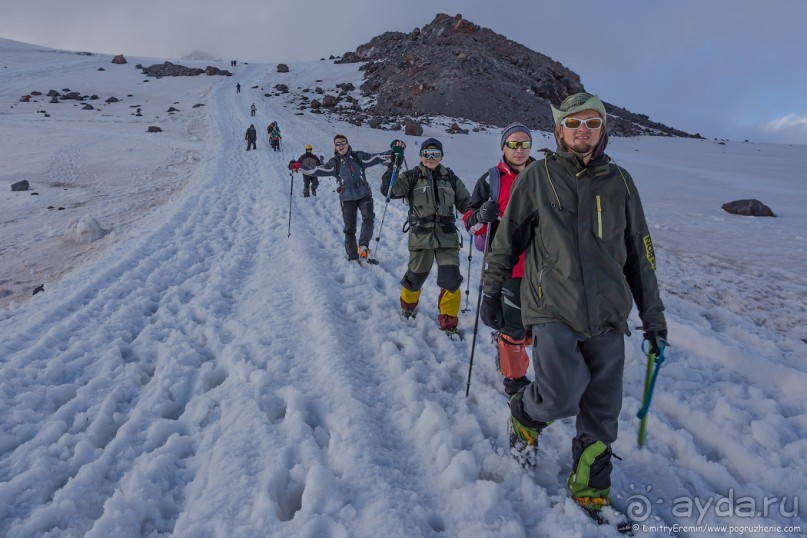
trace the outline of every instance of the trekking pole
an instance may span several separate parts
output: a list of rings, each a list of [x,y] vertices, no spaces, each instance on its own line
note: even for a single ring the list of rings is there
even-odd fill
[[[287,238],[289,238],[291,233],[291,219],[292,209],[293,187],[293,182],[294,172],[300,170],[300,163],[293,160],[290,161],[288,166],[290,174],[290,187],[289,208],[289,212],[288,233]]]
[[[375,239],[376,240],[375,253],[377,258],[379,248],[380,240],[384,222],[388,206],[390,200],[391,192],[393,186],[397,175],[398,169],[396,166],[397,162],[397,156],[394,156],[393,165],[393,170],[389,187],[385,202],[385,205],[381,223],[379,227],[379,232]]]
[[[290,195],[289,212],[288,233],[287,238],[290,238],[291,230],[291,220],[292,206],[293,184],[293,176],[294,172],[292,169],[290,172],[291,183],[290,181]]]
[[[654,389],[658,374],[660,368],[665,359],[664,354],[666,343],[662,340],[658,342],[658,352],[655,353],[650,350],[646,351],[648,360],[644,388],[644,392],[642,406],[636,415],[640,420],[640,425],[638,435],[638,444],[641,448],[645,442],[646,428],[646,422]]]
[[[393,170],[385,202],[385,205],[381,223],[379,227],[379,232],[375,239],[376,240],[375,253],[377,258],[381,236],[382,231],[389,202],[390,202],[392,189],[396,179],[399,169],[398,159],[403,155],[403,148],[396,146],[392,146],[391,148],[393,152]]]
[[[466,388],[466,399],[469,395],[472,369],[478,330],[483,284],[482,274],[480,274],[478,295],[472,342],[472,347],[470,356],[468,376]],[[491,231],[491,223],[488,224],[485,236],[485,243],[483,252],[482,267],[482,273],[484,272]]]
[[[468,276],[466,290],[465,292],[466,296],[466,308],[460,311],[463,313],[470,311],[469,304],[470,277],[471,271],[472,252],[474,241],[474,237],[473,232],[471,232],[469,238],[468,268]]]

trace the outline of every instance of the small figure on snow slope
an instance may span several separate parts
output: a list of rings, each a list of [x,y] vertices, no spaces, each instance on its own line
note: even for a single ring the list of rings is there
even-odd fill
[[[503,129],[500,144],[503,154],[498,164],[486,172],[476,183],[468,209],[463,217],[467,230],[474,234],[474,240],[478,249],[484,251],[484,243],[488,226],[492,226],[490,238],[495,237],[497,222],[507,207],[517,176],[534,160],[530,155],[532,137],[529,128],[520,123],[514,123]],[[497,328],[497,366],[504,377],[503,382],[506,394],[511,395],[530,382],[526,376],[530,361],[526,350],[531,344],[531,339],[521,319],[521,284],[524,271],[524,254],[522,253],[502,287],[501,311],[495,313]]]
[[[420,153],[420,164],[411,170],[395,172],[395,181],[390,184],[393,172],[392,165],[382,177],[381,193],[396,199],[407,199],[409,204],[408,227],[409,237],[408,241],[409,255],[408,269],[401,281],[402,289],[400,299],[400,304],[406,317],[413,315],[418,305],[421,289],[431,270],[433,263],[437,261],[437,284],[441,288],[438,300],[438,321],[441,329],[449,333],[456,333],[461,299],[460,287],[462,282],[459,258],[459,238],[455,223],[454,208],[465,213],[470,200],[470,195],[463,183],[452,170],[442,165],[443,151],[442,143],[432,137],[423,142]],[[397,141],[392,144],[404,144]]]
[[[310,169],[322,165],[322,162],[319,157],[313,154],[311,144],[307,144],[305,147],[305,153],[298,158],[298,161],[301,165],[301,170]],[[317,195],[316,191],[319,185],[319,180],[314,176],[303,174],[303,196],[308,197],[311,195],[315,196]]]
[[[279,151],[281,142],[281,136],[279,127],[276,122],[272,122],[267,129],[268,134],[270,143],[270,147],[275,151]]]
[[[247,142],[247,152],[251,149],[257,149],[256,147],[257,133],[255,128],[252,123],[248,128],[245,135],[245,139]]]
[[[573,467],[568,483],[573,498],[593,515],[610,503],[611,445],[616,439],[621,407],[627,319],[634,298],[647,340],[653,348],[668,337],[655,271],[655,257],[640,197],[631,176],[604,153],[607,141],[605,108],[599,98],[585,92],[567,97],[553,112],[557,152],[545,151],[545,159],[531,163],[517,179],[494,239],[484,272],[482,318],[485,323],[498,329],[503,287],[520,255],[524,254],[522,317],[525,326],[532,328],[535,380],[510,399],[511,422],[520,442],[533,446],[544,428],[554,420],[577,415],[577,434],[572,444]]]

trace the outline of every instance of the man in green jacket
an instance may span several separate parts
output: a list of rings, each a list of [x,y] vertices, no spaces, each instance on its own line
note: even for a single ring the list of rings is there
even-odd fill
[[[482,322],[497,329],[501,324],[501,289],[522,252],[525,264],[521,290],[523,325],[532,328],[534,338],[533,359],[536,380],[510,398],[514,445],[523,449],[536,444],[540,432],[553,421],[576,415],[577,435],[572,444],[573,465],[568,484],[574,499],[593,514],[610,503],[611,444],[616,440],[621,407],[624,358],[624,335],[629,334],[627,319],[634,299],[643,323],[644,335],[653,350],[668,336],[655,273],[654,252],[638,191],[627,171],[614,164],[604,152],[607,142],[605,107],[598,97],[582,92],[566,98],[558,108],[552,107],[556,130],[557,152],[546,151],[545,159],[530,164],[520,176],[493,241],[483,279]]]
[[[407,198],[409,206],[408,218],[409,234],[408,246],[410,254],[407,272],[401,280],[402,288],[400,299],[403,315],[408,318],[415,315],[421,289],[436,259],[438,268],[437,283],[441,289],[438,301],[438,322],[442,330],[450,334],[457,333],[458,315],[461,302],[461,276],[459,258],[459,240],[455,222],[454,208],[465,213],[470,200],[470,193],[453,171],[441,164],[443,153],[442,143],[431,137],[422,143],[420,154],[420,165],[411,170],[397,173],[391,186],[392,166],[382,177],[381,193],[385,195],[389,192],[391,198]],[[402,146],[402,142],[394,141],[392,146]]]

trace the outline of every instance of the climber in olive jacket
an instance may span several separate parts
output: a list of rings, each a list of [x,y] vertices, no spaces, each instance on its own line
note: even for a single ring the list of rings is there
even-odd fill
[[[442,330],[449,332],[456,332],[461,295],[460,288],[462,280],[459,268],[459,238],[455,222],[455,209],[465,213],[470,201],[470,194],[461,180],[448,168],[441,164],[443,145],[435,139],[428,139],[423,143],[420,155],[420,165],[408,171],[397,171],[392,183],[393,166],[389,168],[382,177],[381,193],[385,195],[389,192],[390,198],[406,199],[409,205],[408,226],[408,247],[410,254],[408,269],[401,282],[402,286],[400,301],[404,316],[409,317],[415,315],[421,289],[436,259],[438,267],[437,283],[441,290],[438,302],[439,312],[438,321]]]
[[[573,497],[584,508],[595,511],[610,504],[611,444],[616,441],[623,394],[623,375],[628,316],[634,299],[651,352],[666,343],[667,331],[655,270],[655,255],[639,194],[630,174],[604,154],[607,143],[607,113],[599,97],[583,92],[567,97],[558,108],[551,107],[556,127],[557,152],[546,150],[544,159],[532,163],[520,174],[494,238],[483,275],[483,297],[480,315],[484,323],[493,326],[500,325],[501,288],[520,256],[524,252],[524,273],[521,285],[522,320],[534,335],[533,360],[536,379],[511,397],[510,409],[514,435],[524,446],[535,445],[542,431],[553,421],[576,415],[577,435],[572,444],[573,467],[568,483]]]

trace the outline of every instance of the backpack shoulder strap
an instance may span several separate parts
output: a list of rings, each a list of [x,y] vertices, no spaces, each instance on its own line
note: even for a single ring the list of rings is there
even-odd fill
[[[458,179],[455,173],[449,168],[447,168],[449,181],[453,189],[456,191],[457,183]]]

